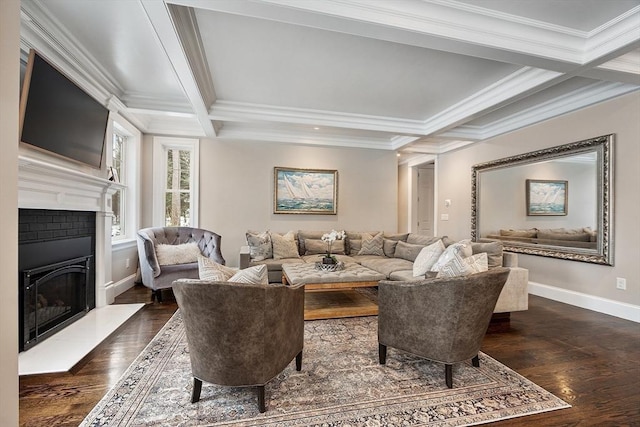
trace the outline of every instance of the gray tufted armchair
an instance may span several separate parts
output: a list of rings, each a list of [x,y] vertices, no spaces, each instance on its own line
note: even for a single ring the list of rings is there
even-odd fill
[[[387,346],[402,350],[412,354],[445,364],[445,379],[448,387],[453,388],[452,365],[472,358],[473,366],[479,367],[478,354],[498,298],[509,274],[509,268],[496,268],[485,272],[463,277],[432,279],[411,282],[381,281],[379,285],[379,308],[378,325],[379,359],[380,364],[386,364]]]
[[[291,287],[279,284],[257,285],[238,283],[184,280],[174,281],[173,288],[184,321],[193,377],[192,404],[199,400],[203,381],[224,386],[257,386],[259,410],[265,412],[265,384],[282,372],[295,357],[297,370],[301,371],[304,328],[304,287]]]
[[[199,278],[197,262],[193,263],[172,265],[159,265],[155,247],[159,244],[165,244],[176,245],[193,242],[197,242],[202,254],[221,264],[226,264],[221,252],[221,236],[213,232],[203,229],[187,227],[155,227],[142,229],[137,232],[137,242],[142,282],[147,287],[152,290],[151,300],[157,299],[160,303],[162,299],[161,289],[171,288],[173,281],[182,278]]]

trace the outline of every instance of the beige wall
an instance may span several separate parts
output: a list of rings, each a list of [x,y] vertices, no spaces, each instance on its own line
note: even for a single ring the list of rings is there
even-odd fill
[[[478,163],[612,133],[616,134],[614,174],[615,207],[614,212],[614,246],[615,266],[605,266],[526,255],[520,255],[520,265],[529,269],[529,281],[640,306],[640,250],[640,230],[638,219],[640,207],[640,92],[622,97],[587,108],[453,152],[441,155],[438,160],[438,197],[437,204],[439,213],[449,213],[449,221],[438,221],[438,234],[459,238],[470,237],[471,189],[471,166]],[[627,278],[627,291],[616,290],[616,277]],[[444,199],[452,199],[452,207],[444,208]]]
[[[394,152],[378,150],[335,148],[252,142],[222,142],[211,140],[202,140],[200,144],[200,226],[223,235],[222,250],[228,265],[237,266],[240,247],[246,245],[245,232],[249,229],[282,232],[301,229],[320,230],[340,229],[355,230],[381,230],[395,232],[397,228],[397,160]],[[273,171],[274,166],[338,170],[338,215],[307,215],[273,214]]]
[[[18,264],[17,258],[18,246],[18,217],[17,183],[18,169],[17,165],[18,147],[19,63],[19,40],[20,2],[16,0],[0,0],[0,81],[0,149],[2,153],[0,157],[0,222],[3,232],[3,249],[0,258],[0,300],[4,302],[0,311],[0,426],[18,426],[18,290],[16,273]]]

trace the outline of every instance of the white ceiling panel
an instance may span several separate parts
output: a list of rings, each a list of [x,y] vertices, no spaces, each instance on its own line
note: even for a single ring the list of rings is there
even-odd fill
[[[519,66],[340,33],[258,19],[199,10],[197,14],[200,31],[217,95],[220,100],[279,106],[412,119],[423,119],[439,113],[443,105],[449,106],[517,70]]]

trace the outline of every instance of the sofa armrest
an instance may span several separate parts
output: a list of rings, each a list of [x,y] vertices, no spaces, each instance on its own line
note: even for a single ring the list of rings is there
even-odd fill
[[[244,269],[250,266],[250,247],[248,246],[242,246],[240,249],[239,267],[240,269]]]
[[[528,310],[528,269],[517,267],[509,267],[510,272],[507,280],[502,290],[495,307],[494,313],[520,311]]]
[[[145,273],[145,269],[147,274],[151,274],[151,277],[158,277],[161,272],[161,268],[158,262],[155,250],[155,241],[145,233],[137,233],[137,243],[139,255],[139,260],[143,276]]]
[[[503,266],[506,267],[518,267],[518,257],[517,253],[505,252],[503,252]]]

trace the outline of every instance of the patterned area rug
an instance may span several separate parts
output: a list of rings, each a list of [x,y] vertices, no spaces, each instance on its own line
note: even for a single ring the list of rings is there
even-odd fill
[[[469,362],[453,366],[454,389],[447,389],[444,379],[444,366],[389,348],[386,365],[378,365],[377,317],[370,317],[309,321],[305,322],[305,342],[302,372],[295,371],[295,361],[266,386],[266,413],[258,413],[256,392],[254,388],[225,387],[203,383],[200,402],[190,404],[192,381],[188,350],[181,316],[179,310],[133,363],[118,382],[83,421],[82,426],[347,426],[454,426],[473,425],[570,407],[563,401],[486,355],[480,354],[481,368],[473,368]]]

